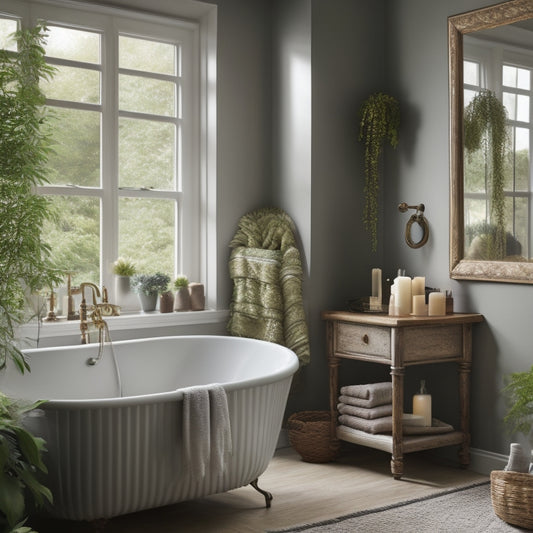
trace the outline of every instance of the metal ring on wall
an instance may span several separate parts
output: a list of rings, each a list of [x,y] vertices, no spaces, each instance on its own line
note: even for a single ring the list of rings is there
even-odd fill
[[[414,248],[419,248],[426,244],[428,240],[429,236],[429,228],[427,220],[422,213],[418,213],[411,216],[406,226],[405,233],[405,240],[409,247]],[[411,237],[412,226],[416,221],[422,229],[422,237],[419,242],[414,242]]]

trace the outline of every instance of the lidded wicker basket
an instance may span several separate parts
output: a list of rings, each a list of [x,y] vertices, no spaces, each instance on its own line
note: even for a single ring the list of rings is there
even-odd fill
[[[334,461],[337,458],[340,447],[340,442],[331,440],[330,431],[330,427],[331,417],[329,411],[302,411],[291,415],[288,420],[289,440],[291,445],[300,455],[305,462],[318,463],[322,463]]]
[[[528,529],[533,529],[533,474],[496,470],[491,472],[491,498],[494,511],[497,516],[509,524]]]

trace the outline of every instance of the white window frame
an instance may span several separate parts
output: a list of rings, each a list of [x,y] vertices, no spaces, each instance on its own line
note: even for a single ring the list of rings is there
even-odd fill
[[[95,29],[101,28],[102,21],[117,24],[120,32],[137,32],[140,25],[154,24],[167,28],[169,39],[173,38],[172,31],[188,32],[193,51],[189,66],[193,79],[197,80],[197,86],[189,91],[191,95],[190,108],[196,116],[189,124],[191,142],[182,147],[191,155],[183,172],[196,177],[188,183],[183,182],[187,198],[180,210],[185,222],[193,221],[195,231],[190,231],[190,225],[181,236],[182,250],[195,249],[194,254],[182,253],[178,258],[177,273],[186,272],[191,280],[204,282],[206,293],[206,311],[201,312],[162,314],[133,317],[110,317],[111,326],[114,322],[119,329],[135,329],[139,327],[158,327],[162,325],[211,323],[223,321],[227,311],[217,311],[216,175],[216,34],[217,8],[198,2],[183,1],[184,19],[137,11],[120,7],[110,7],[69,0],[3,0],[0,14],[21,19],[23,25],[34,25],[39,19],[51,23],[68,23],[84,28],[96,24]],[[59,336],[69,334],[79,325],[75,322],[47,324],[40,336]],[[117,247],[118,227],[110,239],[102,239],[109,261]],[[113,287],[110,265],[101,264],[102,283],[109,288]],[[114,193],[103,192],[102,201],[108,201],[114,195],[120,195],[116,186]],[[117,87],[111,87],[112,96],[117,98]],[[103,234],[108,220],[101,220]],[[82,194],[94,195],[94,191],[87,191]],[[103,56],[103,62],[112,60]],[[115,164],[105,160],[103,164]],[[185,225],[178,222],[179,229]],[[65,192],[72,193],[72,187]]]

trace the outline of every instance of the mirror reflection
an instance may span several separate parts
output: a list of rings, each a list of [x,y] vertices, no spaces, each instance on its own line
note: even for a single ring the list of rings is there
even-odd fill
[[[464,132],[464,258],[469,259],[485,260],[530,261],[532,256],[532,171],[530,161],[532,134],[531,112],[533,59],[533,35],[526,21],[465,35],[463,44]]]

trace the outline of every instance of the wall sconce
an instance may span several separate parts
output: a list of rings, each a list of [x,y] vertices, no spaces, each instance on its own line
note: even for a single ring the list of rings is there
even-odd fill
[[[407,223],[405,231],[405,239],[408,246],[412,248],[419,248],[427,243],[429,236],[429,226],[427,220],[424,216],[425,207],[423,203],[413,206],[409,205],[405,202],[401,202],[398,207],[399,211],[403,213],[410,209],[415,209],[417,212],[410,217]],[[412,227],[415,222],[419,225],[422,230],[422,236],[420,240],[416,242],[414,242],[411,235]]]

